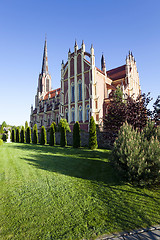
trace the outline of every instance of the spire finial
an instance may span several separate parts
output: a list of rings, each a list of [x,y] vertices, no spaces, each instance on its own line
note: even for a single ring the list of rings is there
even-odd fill
[[[75,38],[75,48],[77,45],[77,40]]]
[[[69,49],[69,53],[71,53],[70,47]]]

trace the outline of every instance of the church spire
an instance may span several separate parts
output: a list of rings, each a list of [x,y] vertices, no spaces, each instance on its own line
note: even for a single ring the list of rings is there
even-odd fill
[[[105,63],[105,59],[103,54],[102,52],[101,63],[101,70],[104,71],[105,71],[106,67]]]
[[[48,64],[47,49],[47,40],[45,37],[44,51],[43,55],[42,70],[42,76],[44,72],[46,75],[48,72]]]

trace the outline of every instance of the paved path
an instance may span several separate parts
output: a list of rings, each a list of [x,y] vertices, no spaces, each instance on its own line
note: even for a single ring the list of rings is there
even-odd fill
[[[154,226],[154,227],[143,229],[138,230],[130,232],[125,232],[118,234],[106,235],[96,239],[99,240],[160,240],[160,226]]]

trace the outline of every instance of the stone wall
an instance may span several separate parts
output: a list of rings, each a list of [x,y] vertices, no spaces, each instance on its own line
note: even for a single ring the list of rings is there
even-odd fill
[[[98,147],[100,148],[107,149],[112,147],[113,143],[113,140],[112,142],[111,137],[109,133],[103,132],[99,132],[97,133],[97,137]],[[81,132],[81,146],[84,147],[88,147],[89,145],[89,133],[87,132]],[[67,144],[68,146],[72,146],[73,144],[73,133],[71,132],[67,132],[66,134],[67,140]],[[60,132],[56,132],[55,134],[56,142],[57,145],[60,145]],[[47,134],[47,140],[49,144],[49,131]]]

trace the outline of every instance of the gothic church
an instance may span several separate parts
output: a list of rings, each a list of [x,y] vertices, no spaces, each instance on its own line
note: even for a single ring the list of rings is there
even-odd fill
[[[30,125],[32,129],[36,123],[39,131],[42,125],[48,130],[53,120],[57,125],[61,118],[66,118],[72,131],[75,121],[79,121],[81,129],[88,131],[90,118],[92,116],[94,117],[96,124],[100,124],[103,125],[103,119],[106,113],[108,105],[110,101],[110,93],[120,86],[124,94],[126,93],[130,96],[134,94],[135,99],[140,92],[140,86],[138,73],[135,59],[131,53],[127,56],[125,64],[119,67],[110,70],[106,70],[105,59],[102,53],[101,64],[101,70],[95,66],[95,58],[93,45],[91,45],[90,52],[86,52],[84,42],[82,42],[81,48],[78,48],[77,42],[75,40],[74,50],[72,53],[69,48],[68,56],[68,60],[65,64],[62,60],[61,69],[61,87],[53,90],[51,87],[51,77],[48,71],[47,42],[45,39],[42,69],[38,79],[37,93],[35,97],[35,109],[31,105]]]

